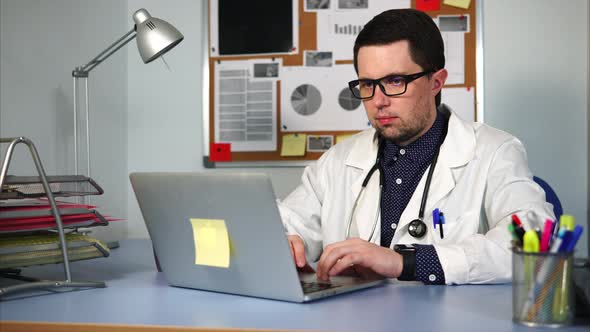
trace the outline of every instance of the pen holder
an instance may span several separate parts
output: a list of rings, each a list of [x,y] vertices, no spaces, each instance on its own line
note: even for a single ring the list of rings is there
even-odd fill
[[[530,326],[544,326],[557,327],[571,324],[573,320],[575,305],[573,289],[572,275],[573,253],[527,253],[520,251],[513,251],[512,269],[513,305],[513,321]]]

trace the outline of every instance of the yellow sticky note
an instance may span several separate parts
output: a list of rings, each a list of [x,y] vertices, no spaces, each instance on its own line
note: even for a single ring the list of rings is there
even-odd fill
[[[443,4],[447,5],[464,9],[468,9],[470,5],[471,0],[444,0],[443,3]]]
[[[195,264],[228,268],[230,264],[230,250],[228,233],[224,220],[212,219],[203,219],[191,218],[190,221],[192,225],[195,247]]]
[[[282,136],[282,141],[281,156],[305,156],[306,140],[306,134],[289,134]]]
[[[337,144],[351,137],[353,135],[351,134],[346,134],[342,135],[337,135],[336,138],[336,144]]]

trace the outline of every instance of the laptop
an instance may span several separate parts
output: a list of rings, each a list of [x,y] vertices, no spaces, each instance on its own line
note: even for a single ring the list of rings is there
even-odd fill
[[[283,227],[270,180],[265,174],[213,172],[170,173],[154,172],[130,173],[130,179],[162,270],[169,284],[174,286],[294,302],[304,302],[383,284],[384,280],[372,280],[343,276],[332,277],[330,282],[319,282],[314,273],[298,272],[294,263],[287,238]],[[225,220],[230,246],[228,268],[196,264],[196,248],[191,222],[192,218]]]

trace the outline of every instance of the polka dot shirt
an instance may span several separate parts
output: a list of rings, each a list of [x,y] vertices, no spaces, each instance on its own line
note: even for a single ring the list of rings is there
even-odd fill
[[[390,141],[385,140],[380,163],[384,173],[383,192],[381,196],[381,246],[389,247],[398,225],[400,217],[410,200],[420,180],[429,166],[441,140],[446,122],[444,115],[437,111],[437,117],[432,127],[416,141],[406,146],[401,147]],[[444,284],[444,274],[435,248],[431,245],[418,245],[416,249],[416,280],[429,284]],[[416,211],[416,218],[419,212]]]

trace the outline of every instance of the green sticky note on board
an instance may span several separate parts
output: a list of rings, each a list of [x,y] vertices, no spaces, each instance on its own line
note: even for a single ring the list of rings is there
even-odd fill
[[[190,221],[192,226],[194,239],[195,251],[195,265],[201,265],[228,268],[230,264],[230,249],[228,231],[224,220],[212,219],[205,219],[191,218]]]
[[[289,134],[287,135],[283,135],[282,138],[281,156],[304,156],[306,147],[306,140],[307,134]]]
[[[443,3],[443,4],[447,5],[464,9],[468,9],[470,5],[471,1],[472,0],[444,0]]]

